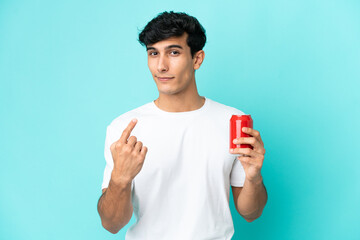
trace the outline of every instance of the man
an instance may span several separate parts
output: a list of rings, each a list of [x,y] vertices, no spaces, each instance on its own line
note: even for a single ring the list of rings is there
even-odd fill
[[[146,46],[148,58],[148,66],[157,86],[160,95],[156,100],[123,114],[114,120],[107,128],[105,144],[105,154],[106,164],[102,189],[103,193],[98,202],[98,209],[103,227],[115,234],[129,222],[134,211],[136,222],[127,230],[126,239],[130,240],[161,239],[173,240],[180,239],[231,239],[234,233],[233,223],[229,206],[229,192],[231,184],[236,209],[249,223],[260,216],[267,200],[267,196],[261,173],[265,151],[259,132],[253,129],[243,129],[250,137],[236,139],[236,144],[251,144],[254,148],[237,148],[229,151],[229,121],[232,114],[243,115],[242,111],[198,95],[195,79],[195,70],[200,68],[205,56],[203,49],[206,41],[205,31],[196,18],[183,13],[170,12],[162,13],[149,22],[139,36],[140,43]]]

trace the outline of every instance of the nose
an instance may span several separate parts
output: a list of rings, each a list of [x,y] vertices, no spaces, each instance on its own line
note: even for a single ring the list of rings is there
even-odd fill
[[[160,71],[160,73],[168,71],[168,66],[166,58],[164,56],[160,56],[158,62],[158,64],[157,69],[159,73]]]

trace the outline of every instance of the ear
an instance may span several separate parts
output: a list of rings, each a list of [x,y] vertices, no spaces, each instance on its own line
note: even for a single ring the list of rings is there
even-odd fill
[[[194,70],[195,70],[199,69],[204,60],[205,54],[206,53],[202,50],[199,50],[199,51],[195,53],[193,60]]]

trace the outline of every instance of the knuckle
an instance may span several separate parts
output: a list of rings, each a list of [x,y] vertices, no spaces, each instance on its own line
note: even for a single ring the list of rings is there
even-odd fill
[[[145,156],[147,153],[147,148],[146,147],[142,147],[141,151],[141,155],[144,159],[145,157]]]
[[[128,145],[126,145],[123,150],[125,153],[131,153],[132,152],[132,148]]]
[[[250,148],[245,148],[244,151],[245,154],[248,155],[252,152],[251,151]]]
[[[138,139],[134,136],[130,136],[129,141],[130,139],[136,142],[137,140]]]
[[[132,151],[131,154],[133,157],[137,158],[138,157],[138,153],[136,151]]]
[[[115,145],[115,149],[121,149],[122,145],[120,142],[116,142]]]
[[[115,142],[110,145],[110,150],[114,150],[115,146]]]
[[[255,144],[256,143],[256,139],[255,138],[251,138],[250,141],[251,144]]]

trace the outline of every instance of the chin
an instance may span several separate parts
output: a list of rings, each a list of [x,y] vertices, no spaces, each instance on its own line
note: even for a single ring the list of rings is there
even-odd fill
[[[168,90],[170,89],[166,90],[158,88],[159,95],[160,94],[169,95],[173,95],[178,93],[178,91],[176,90]]]

